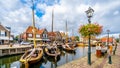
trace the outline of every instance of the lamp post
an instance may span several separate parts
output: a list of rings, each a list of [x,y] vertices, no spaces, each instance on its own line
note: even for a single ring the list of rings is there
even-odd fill
[[[110,30],[107,30],[108,37],[107,38],[107,48],[109,45],[109,34]]]
[[[113,45],[111,45],[109,46],[109,36],[109,34],[110,30],[107,30],[108,37],[107,44],[109,47],[109,51],[110,51],[111,47]],[[110,52],[109,53],[109,55],[108,60],[109,58],[108,63],[111,64],[112,64],[111,56]]]
[[[120,43],[120,33],[119,35],[119,45]]]
[[[91,35],[89,33],[89,35],[88,38],[89,36],[88,41],[88,64],[91,65],[91,48],[90,43]],[[91,24],[91,18],[93,15],[94,11],[90,6],[87,11],[85,11],[88,18],[88,23]],[[90,29],[89,30],[90,32]]]

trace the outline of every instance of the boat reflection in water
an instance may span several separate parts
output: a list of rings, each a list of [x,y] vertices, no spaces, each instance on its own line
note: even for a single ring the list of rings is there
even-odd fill
[[[39,62],[32,64],[29,65],[29,68],[40,68],[44,68],[44,66],[42,67],[42,64],[46,64],[47,60],[44,60],[46,59],[42,57],[42,58]]]
[[[51,67],[50,65],[51,68],[56,68],[58,66],[57,63],[60,59],[60,56],[54,57],[46,56],[46,59],[49,60],[47,61],[51,63]]]
[[[88,51],[87,49],[89,48],[85,47],[84,46],[84,50],[82,47],[77,47],[75,51],[76,52],[69,52],[62,50],[60,50],[61,53],[59,57],[58,56],[55,61],[55,58],[50,58],[52,57],[46,56],[44,55],[42,58],[39,62],[34,64],[30,64],[29,68],[56,68],[58,66],[62,65],[71,61],[79,58],[82,57],[86,56]],[[20,62],[19,61],[19,60],[22,55],[17,55],[13,56],[5,57],[0,58],[0,68],[25,68],[25,65]],[[92,47],[91,50],[91,52],[95,52],[95,47]]]

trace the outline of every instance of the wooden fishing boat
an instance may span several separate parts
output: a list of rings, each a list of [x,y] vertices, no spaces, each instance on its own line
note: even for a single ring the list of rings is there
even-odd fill
[[[34,4],[33,0],[32,1],[33,8],[32,11],[32,23],[33,25],[32,26],[33,30],[32,28],[33,34],[33,38],[34,48],[26,51],[20,59],[20,61],[26,64],[30,63],[29,64],[35,63],[39,61],[40,61],[41,57],[42,59],[43,53],[43,49],[39,48],[37,48],[36,41],[36,34],[35,23],[34,10]]]
[[[48,56],[55,57],[59,56],[60,54],[60,53],[59,49],[55,46],[49,46],[45,48],[45,52]]]
[[[30,64],[35,63],[39,61],[40,61],[41,57],[42,59],[43,54],[43,50],[40,48],[33,48],[35,49],[31,49],[25,52],[24,54],[20,59],[21,62],[23,63],[28,62]]]
[[[73,46],[66,43],[65,45],[62,45],[62,48],[65,50],[70,51],[74,51],[76,48]]]

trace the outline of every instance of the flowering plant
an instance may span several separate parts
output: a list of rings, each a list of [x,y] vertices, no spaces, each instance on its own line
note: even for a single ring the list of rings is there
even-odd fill
[[[97,35],[101,34],[102,30],[102,26],[96,23],[92,24],[88,24],[80,26],[79,31],[80,34],[81,32],[81,35],[85,37],[89,35],[89,34],[92,35]]]

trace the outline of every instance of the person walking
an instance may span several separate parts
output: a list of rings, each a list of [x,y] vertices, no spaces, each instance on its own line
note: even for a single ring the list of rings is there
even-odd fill
[[[117,43],[115,43],[113,49],[113,54],[114,56],[117,48]]]

